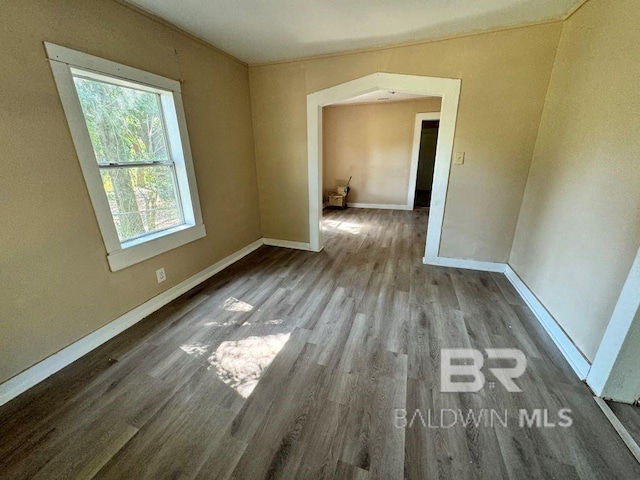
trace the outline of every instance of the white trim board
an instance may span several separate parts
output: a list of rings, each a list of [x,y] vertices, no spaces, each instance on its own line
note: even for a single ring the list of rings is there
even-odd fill
[[[351,208],[374,209],[397,210],[412,210],[412,208],[407,205],[391,204],[379,204],[357,203],[347,203],[347,206]]]
[[[630,270],[598,349],[591,369],[587,378],[587,383],[596,395],[627,403],[631,403],[637,400],[639,391],[637,377],[638,347],[628,347],[638,345],[637,335],[633,333],[634,322],[640,321],[640,249],[639,249]]]
[[[49,59],[67,64],[73,66],[81,67],[91,71],[108,73],[113,76],[127,80],[134,80],[139,83],[149,86],[171,90],[177,92],[181,92],[181,83],[177,80],[171,79],[155,74],[99,57],[48,42],[44,42],[46,52]]]
[[[172,287],[116,319],[15,376],[0,385],[0,406],[6,403],[108,341],[178,297],[242,258],[256,250],[266,242],[260,239],[217,262],[204,270]]]
[[[289,241],[287,240],[282,240],[270,238],[263,238],[262,240],[264,245],[285,248],[296,249],[301,250],[312,251],[309,243]]]
[[[577,375],[582,382],[586,379],[590,369],[590,364],[548,311],[527,286],[520,278],[510,265],[506,265],[505,274],[508,279],[526,303],[554,342]]]
[[[443,257],[437,257],[434,259],[428,259],[424,256],[423,260],[423,264],[427,264],[447,267],[483,271],[502,273],[505,273],[506,265],[507,264],[494,262],[487,262],[474,260]]]

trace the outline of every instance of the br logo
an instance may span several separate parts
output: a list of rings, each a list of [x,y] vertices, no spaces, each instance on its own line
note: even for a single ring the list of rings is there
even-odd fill
[[[485,386],[485,376],[482,371],[485,360],[481,350],[462,348],[441,349],[441,392],[477,392]],[[518,349],[504,348],[490,348],[485,350],[488,359],[509,359],[516,362],[513,367],[505,368],[489,368],[489,370],[508,392],[522,392],[513,380],[519,377],[525,372],[527,363],[524,353]],[[458,381],[454,381],[454,377],[458,377]],[[459,379],[464,376],[464,380]]]

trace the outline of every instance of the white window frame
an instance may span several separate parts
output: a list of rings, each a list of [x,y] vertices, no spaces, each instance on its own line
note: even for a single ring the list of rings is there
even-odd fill
[[[181,94],[181,82],[54,44],[45,42],[45,47],[90,197],[106,248],[109,266],[112,271],[117,271],[206,236],[206,231],[203,223]],[[93,73],[109,77],[112,84],[124,80],[123,85],[134,83],[141,88],[161,95],[161,101],[172,158],[174,164],[185,223],[176,227],[155,232],[127,241],[121,242],[118,236],[80,102],[73,79],[73,71],[82,71],[82,75],[89,76]]]

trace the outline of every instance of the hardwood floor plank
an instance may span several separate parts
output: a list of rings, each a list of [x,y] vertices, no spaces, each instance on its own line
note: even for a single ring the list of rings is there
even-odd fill
[[[63,449],[43,466],[32,478],[39,480],[48,480],[52,478],[67,478],[82,479],[93,478],[96,473],[138,432],[137,428],[124,424],[119,424],[95,422],[83,437],[81,442],[73,439],[65,444]]]
[[[618,419],[622,423],[629,434],[640,447],[640,406],[624,404],[612,401],[607,401],[607,403]]]
[[[200,469],[195,480],[225,480],[229,479],[238,462],[246,450],[247,444],[227,435],[218,445]]]
[[[413,379],[409,379],[407,384],[406,415],[402,416],[402,412],[398,412],[395,420],[399,426],[406,422],[405,436],[404,478],[408,480],[416,480],[426,478],[439,478],[437,457],[436,437],[430,429],[428,423],[430,412],[433,412],[433,393],[427,382]]]
[[[289,459],[293,457],[292,449],[296,448],[297,441],[305,425],[309,420],[316,395],[323,389],[320,380],[326,367],[313,363],[300,366],[297,373],[274,400],[262,423],[257,429],[256,434],[248,441],[248,446],[232,474],[232,478],[239,479],[277,478]]]
[[[369,471],[361,469],[349,464],[345,463],[339,460],[334,476],[334,480],[367,480],[370,478]]]
[[[436,309],[432,303],[418,304],[411,303],[410,308],[408,354],[408,378],[435,383],[438,377],[438,370],[430,349],[435,342],[431,342],[429,330],[429,325],[436,321]]]
[[[296,375],[298,370],[304,363],[304,355],[310,355],[307,351],[307,341],[310,331],[302,329],[296,329],[280,352],[275,358],[264,374],[252,393],[233,420],[229,433],[235,438],[248,442],[253,436],[266,415],[284,382]]]
[[[216,403],[220,379],[203,367],[175,394],[155,416],[142,426],[140,430],[97,474],[94,478],[99,479],[137,478],[142,479],[175,478],[182,476],[193,478],[207,458],[220,441],[224,433],[230,425],[234,414]],[[143,457],[146,462],[140,462]]]

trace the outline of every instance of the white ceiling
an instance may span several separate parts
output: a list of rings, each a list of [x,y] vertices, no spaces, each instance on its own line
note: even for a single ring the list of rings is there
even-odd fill
[[[324,54],[439,37],[559,18],[586,0],[127,0],[133,4],[170,22],[250,64]]]
[[[358,96],[342,101],[333,103],[337,105],[369,103],[383,103],[400,101],[416,99],[427,98],[426,96],[408,93],[386,90],[377,90],[372,92]]]

